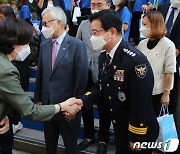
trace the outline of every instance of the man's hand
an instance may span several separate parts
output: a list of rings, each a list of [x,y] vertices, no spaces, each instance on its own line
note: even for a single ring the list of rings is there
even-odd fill
[[[77,99],[73,97],[74,98],[71,98],[67,100],[66,101],[61,103],[61,111],[66,112],[70,115],[74,115],[81,110],[81,108],[83,105],[82,100],[78,99]]]
[[[9,124],[9,120],[7,116],[1,121],[0,122],[0,134],[6,134],[4,133],[8,132],[10,125]]]
[[[70,102],[69,105],[69,106],[73,107],[72,106],[76,107],[74,106],[79,105],[77,106],[79,110],[79,111],[78,111],[74,114],[71,113],[66,111],[63,112],[65,116],[65,118],[68,122],[69,121],[75,118],[75,114],[81,110],[81,108],[83,105],[83,103],[81,99],[69,98],[71,99],[66,100]],[[61,110],[62,112],[62,109]]]
[[[83,106],[83,103],[81,99],[77,99],[73,102],[72,102],[69,104],[70,106],[76,104],[81,107]]]
[[[130,149],[133,151],[140,151],[141,149],[136,146],[134,149],[134,143],[130,141],[129,144]]]

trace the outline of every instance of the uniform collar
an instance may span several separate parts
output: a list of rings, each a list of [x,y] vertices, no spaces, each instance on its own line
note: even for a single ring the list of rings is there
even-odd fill
[[[114,46],[112,50],[108,53],[111,58],[112,59],[113,59],[115,52],[117,49],[122,40],[122,37],[119,42]]]

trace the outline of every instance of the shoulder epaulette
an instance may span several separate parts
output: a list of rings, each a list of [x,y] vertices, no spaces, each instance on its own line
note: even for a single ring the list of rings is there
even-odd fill
[[[137,54],[133,52],[128,49],[124,48],[123,51],[129,55],[133,57],[137,56],[135,55]]]

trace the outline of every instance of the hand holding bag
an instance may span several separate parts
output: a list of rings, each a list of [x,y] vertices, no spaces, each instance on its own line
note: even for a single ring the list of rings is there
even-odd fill
[[[178,137],[175,124],[173,115],[171,113],[169,116],[168,107],[163,105],[162,105],[159,117],[157,118],[159,125],[160,129],[158,139],[157,138],[156,142],[161,142],[163,143],[163,147],[162,145],[161,149],[157,149],[163,152],[171,152],[172,148],[176,149],[174,151],[177,149],[175,144],[177,144],[177,148],[178,146],[179,140],[178,142]],[[174,147],[172,147],[171,139],[173,140],[177,140],[177,141],[178,143],[174,143],[173,144]],[[161,117],[161,113],[163,113],[162,115]]]

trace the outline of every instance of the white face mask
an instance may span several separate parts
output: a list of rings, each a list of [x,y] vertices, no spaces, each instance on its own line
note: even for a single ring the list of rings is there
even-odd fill
[[[170,0],[171,3],[173,7],[178,8],[176,9],[180,9],[180,0]]]
[[[91,45],[92,43],[93,50],[100,51],[102,50],[105,44],[111,40],[110,38],[110,40],[106,42],[104,39],[104,37],[108,32],[106,34],[102,36],[98,36],[92,35],[90,39]]]
[[[44,26],[42,26],[42,30],[41,31],[44,36],[46,39],[51,38],[52,38],[52,37],[54,33],[54,29],[52,27],[48,28]]]
[[[122,3],[123,0],[112,0],[114,6],[115,5],[120,5],[118,4]]]
[[[146,27],[142,25],[141,29],[140,30],[141,33],[147,38],[147,37],[150,33],[151,32],[151,28],[149,27],[150,28],[146,28]]]
[[[14,50],[17,54],[17,55],[15,60],[18,61],[24,61],[31,52],[30,51],[30,46],[28,45],[27,47],[23,48],[20,46],[21,48],[20,52],[18,52],[15,50]]]
[[[99,12],[101,10],[91,10],[92,15],[93,14]]]

